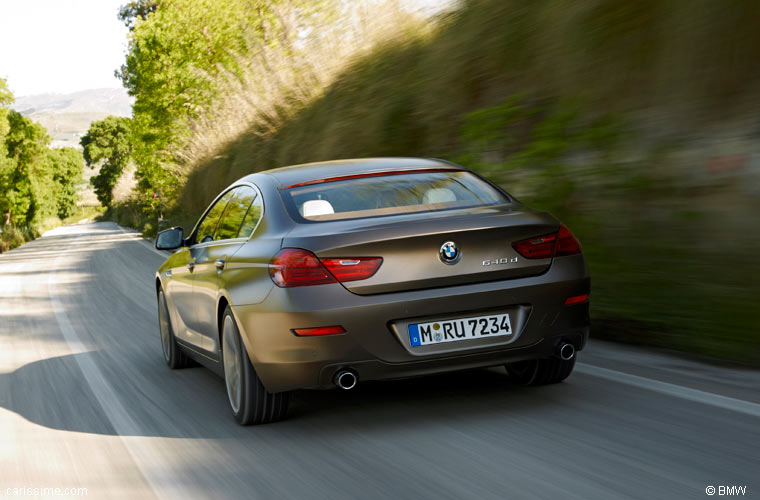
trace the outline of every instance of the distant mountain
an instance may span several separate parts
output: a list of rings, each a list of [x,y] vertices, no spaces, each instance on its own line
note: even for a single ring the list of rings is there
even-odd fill
[[[91,89],[68,94],[46,94],[17,97],[12,107],[23,115],[29,115],[42,112],[69,113],[106,113],[107,115],[130,116],[133,99],[127,93],[126,89],[120,88],[116,89]]]
[[[17,97],[12,107],[18,112],[43,125],[48,131],[52,139],[51,147],[80,147],[79,143],[81,136],[87,132],[92,121],[101,120],[109,115],[130,116],[133,98],[128,95],[126,89],[91,89],[68,94],[46,94]]]

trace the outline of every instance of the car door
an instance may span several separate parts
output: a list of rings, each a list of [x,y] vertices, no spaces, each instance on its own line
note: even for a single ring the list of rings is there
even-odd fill
[[[172,282],[177,281],[175,288],[181,293],[175,295],[175,306],[184,326],[183,331],[177,337],[197,348],[204,348],[204,337],[199,329],[198,322],[198,305],[195,301],[195,296],[193,292],[197,254],[206,246],[213,242],[213,238],[222,215],[228,203],[234,194],[233,190],[229,190],[216,200],[206,212],[198,224],[195,233],[191,235],[191,242],[190,247],[181,251],[186,256],[180,261],[185,264],[172,269]]]
[[[170,257],[169,268],[166,273],[167,278],[164,283],[166,295],[165,295],[169,308],[171,320],[175,336],[182,341],[191,342],[192,336],[191,326],[194,321],[194,309],[192,303],[192,266],[189,265],[191,260],[189,248],[181,248]]]
[[[227,261],[246,241],[248,235],[241,234],[241,228],[248,212],[257,197],[257,192],[250,186],[245,185],[234,188],[233,194],[222,215],[213,237],[213,241],[200,245],[192,250],[195,263],[193,286],[193,301],[196,306],[197,331],[203,336],[203,349],[216,353],[218,349],[217,306],[220,290],[224,285],[224,271]]]

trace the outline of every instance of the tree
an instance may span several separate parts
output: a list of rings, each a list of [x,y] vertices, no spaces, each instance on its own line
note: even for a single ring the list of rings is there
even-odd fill
[[[133,107],[133,158],[137,166],[138,189],[148,193],[159,188],[169,198],[175,196],[182,183],[182,164],[186,141],[191,137],[191,124],[200,117],[214,114],[214,101],[219,97],[221,77],[245,79],[244,66],[248,61],[261,59],[264,66],[271,64],[262,53],[262,48],[283,45],[294,46],[299,40],[300,34],[310,31],[308,26],[292,25],[286,18],[295,17],[310,19],[323,11],[333,12],[341,0],[227,0],[223,2],[212,0],[134,0],[122,7],[118,16],[130,29],[128,51],[125,62],[116,73],[135,100]]]
[[[133,0],[120,7],[118,17],[129,29],[131,31],[133,31],[138,21],[143,21],[158,8],[158,4],[156,0]]]
[[[50,178],[47,171],[47,164],[43,161],[50,139],[45,128],[11,109],[7,114],[8,131],[4,138],[4,160],[0,165],[0,189],[4,195],[0,199],[0,212],[5,215],[5,224],[27,225],[45,215],[46,202],[49,198],[48,182]]]
[[[131,119],[123,117],[109,116],[104,119],[91,124],[87,134],[83,136],[80,142],[83,148],[83,156],[88,167],[93,168],[100,166],[99,173],[90,180],[95,190],[97,197],[103,206],[110,207],[113,188],[117,182],[131,158],[132,150],[130,135]]]
[[[47,153],[47,158],[52,174],[52,178],[55,183],[55,209],[58,217],[64,219],[74,214],[78,197],[76,188],[76,184],[80,182],[84,166],[84,161],[82,152],[74,148],[60,148],[58,149],[49,149]]]
[[[2,226],[10,224],[10,212],[6,213],[8,192],[9,186],[5,180],[15,167],[13,163],[7,156],[7,148],[5,144],[5,139],[10,129],[10,125],[8,119],[9,108],[5,107],[13,102],[13,97],[6,84],[5,80],[0,77],[0,189],[3,191],[0,194],[0,213],[6,215],[2,222]]]

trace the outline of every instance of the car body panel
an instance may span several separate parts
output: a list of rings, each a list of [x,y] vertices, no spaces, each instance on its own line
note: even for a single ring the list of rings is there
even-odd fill
[[[195,313],[194,321],[192,327],[196,332],[201,332],[203,349],[216,353],[219,349],[218,322],[217,306],[220,296],[220,291],[226,288],[227,276],[222,269],[217,268],[216,264],[217,260],[224,261],[224,266],[246,241],[245,239],[233,239],[199,245],[190,249],[190,253],[195,261],[192,284],[192,302]]]

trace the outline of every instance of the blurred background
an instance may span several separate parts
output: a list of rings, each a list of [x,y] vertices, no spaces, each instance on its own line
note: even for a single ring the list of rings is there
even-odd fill
[[[671,349],[710,359],[760,365],[760,268],[756,255],[760,245],[760,4],[754,0],[587,0],[583,1],[439,0],[227,0],[137,0],[122,5],[119,16],[129,29],[126,59],[117,74],[134,99],[132,116],[94,122],[81,142],[86,163],[99,169],[92,182],[107,218],[154,235],[160,225],[192,225],[215,195],[229,183],[251,172],[303,162],[366,156],[426,156],[450,159],[486,175],[526,204],[551,211],[573,230],[583,244],[592,271],[592,336]]]

